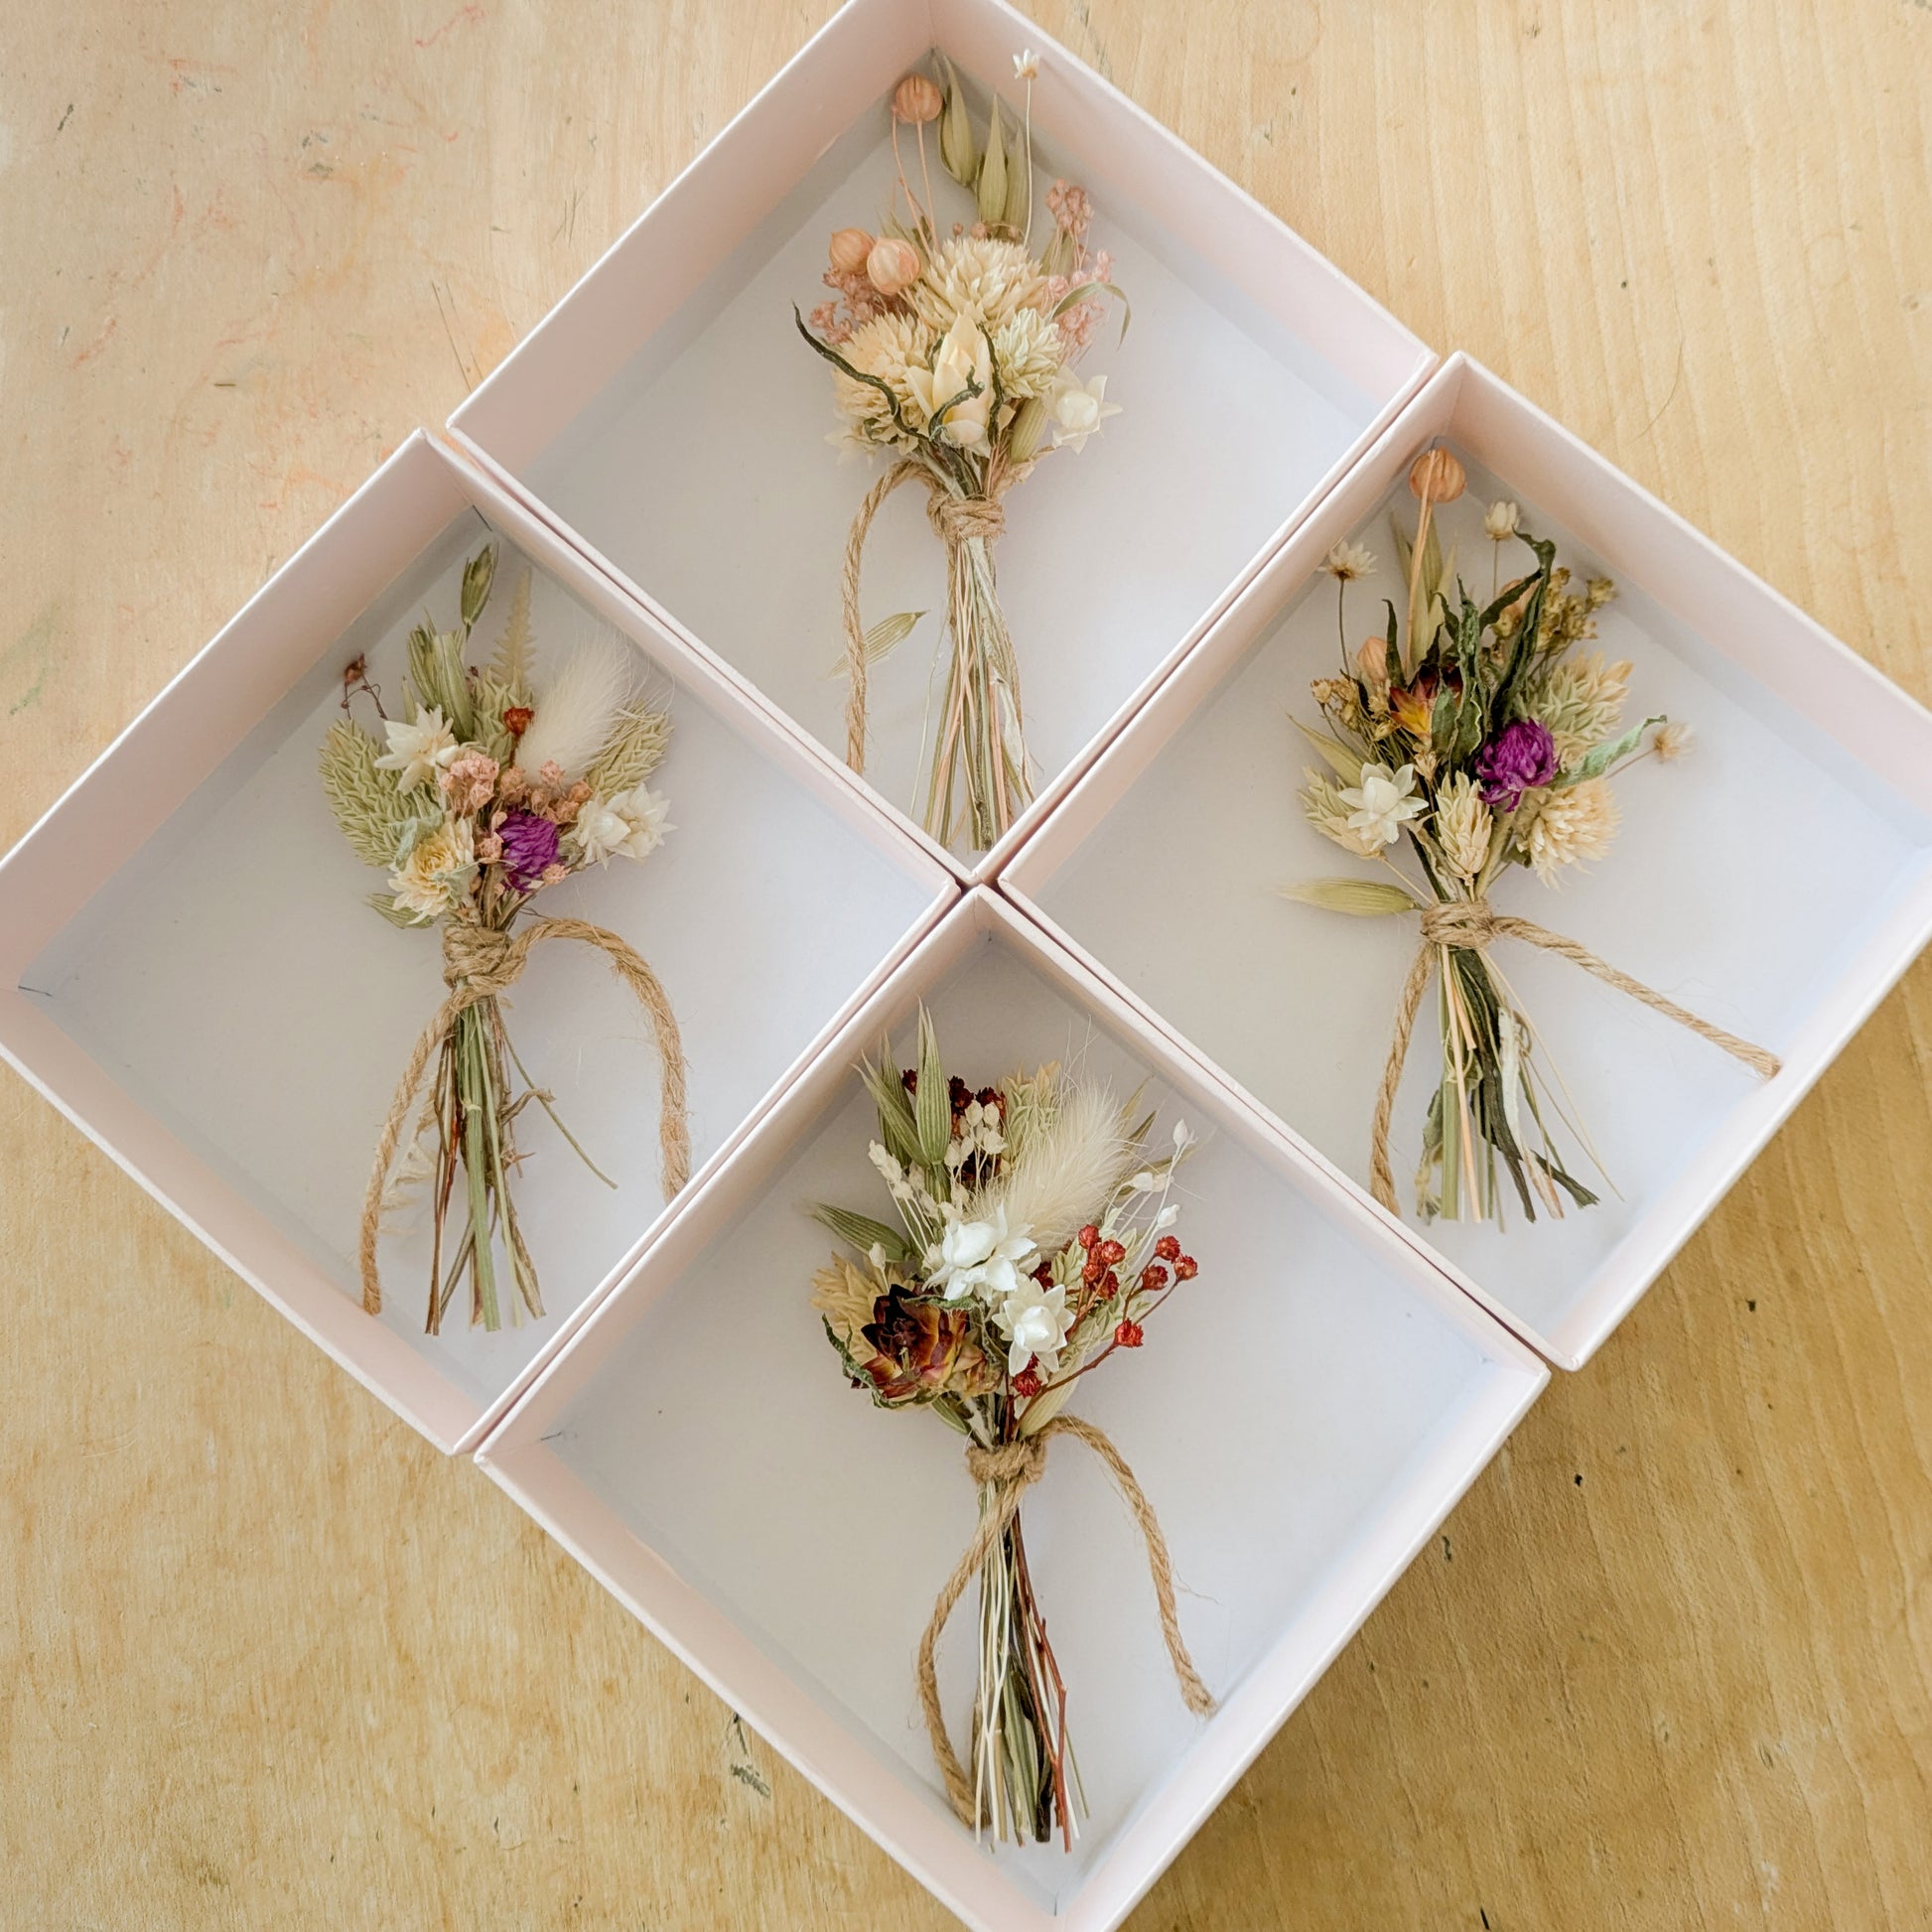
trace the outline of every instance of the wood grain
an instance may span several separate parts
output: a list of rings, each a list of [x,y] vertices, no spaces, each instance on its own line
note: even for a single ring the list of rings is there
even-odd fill
[[[0,1080],[0,1245],[12,1314],[0,1363],[0,1918],[35,1927],[942,1927],[947,1917],[469,1468],[444,1461],[369,1401],[12,1076]],[[1918,966],[1587,1373],[1565,1379],[1134,1919],[1137,1930],[1932,1926],[1932,966]],[[639,0],[625,9],[449,0],[291,0],[285,5],[8,1],[0,48],[0,421],[11,486],[0,542],[0,846],[11,842],[386,449],[447,411],[829,11],[828,0]],[[1475,351],[1923,698],[1932,686],[1932,186],[1926,165],[1932,15],[1924,0],[1447,0],[1316,6],[1306,0],[1038,0],[1039,21],[1288,219],[1434,344]]]

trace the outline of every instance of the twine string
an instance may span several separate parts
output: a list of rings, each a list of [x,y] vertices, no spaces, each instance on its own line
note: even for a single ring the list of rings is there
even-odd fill
[[[1001,499],[1012,479],[996,465],[989,475],[987,495],[958,496],[919,460],[908,458],[900,460],[876,482],[862,501],[849,530],[841,576],[841,603],[847,649],[848,692],[846,705],[847,762],[861,776],[865,772],[869,668],[861,607],[862,556],[873,520],[887,499],[903,483],[916,479],[925,482],[928,493],[926,508],[927,520],[948,551],[950,585],[957,579],[957,558],[968,541],[992,542],[1002,534],[1006,521]]]
[[[428,1063],[465,1011],[502,995],[520,979],[533,946],[547,940],[573,940],[604,952],[615,974],[628,987],[651,1022],[660,1062],[660,1142],[662,1188],[667,1201],[686,1183],[690,1163],[685,1064],[678,1026],[663,987],[645,960],[616,933],[578,918],[533,918],[512,933],[464,920],[443,924],[444,979],[449,995],[416,1040],[382,1126],[363,1202],[359,1234],[359,1265],[364,1310],[376,1314],[382,1306],[377,1251],[382,1202],[397,1145]]]
[[[1399,1213],[1389,1151],[1391,1118],[1412,1034],[1432,972],[1440,966],[1447,973],[1450,951],[1480,951],[1496,938],[1510,938],[1561,957],[1730,1054],[1768,1080],[1781,1069],[1778,1056],[1712,1024],[1600,958],[1581,943],[1526,919],[1496,911],[1485,898],[1434,902],[1421,907],[1421,940],[1398,998],[1389,1050],[1377,1096],[1371,1131],[1370,1178],[1373,1196],[1392,1213]]]
[[[955,1812],[970,1829],[981,1824],[975,1789],[949,1738],[939,1695],[935,1660],[937,1643],[962,1593],[1012,1527],[1026,1492],[1043,1473],[1048,1439],[1060,1434],[1083,1444],[1100,1459],[1124,1500],[1144,1540],[1166,1647],[1184,1703],[1195,1716],[1208,1717],[1216,1707],[1188,1652],[1179,1629],[1171,1558],[1156,1514],[1126,1460],[1101,1430],[1077,1417],[1060,1413],[1044,1424],[1034,1436],[992,1449],[968,1448],[965,1460],[969,1474],[991,1497],[974,1535],[935,1599],[933,1611],[919,1644],[917,1663],[918,1694],[931,1744]]]

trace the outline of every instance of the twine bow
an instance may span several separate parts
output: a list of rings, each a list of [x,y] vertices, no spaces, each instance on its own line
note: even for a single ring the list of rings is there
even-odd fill
[[[972,539],[990,543],[1001,535],[1006,524],[1001,499],[1016,477],[997,462],[989,467],[985,496],[959,496],[922,462],[909,458],[898,461],[876,483],[861,503],[849,531],[841,579],[843,619],[847,642],[848,695],[846,711],[848,765],[862,775],[866,762],[868,662],[865,630],[859,607],[863,550],[872,522],[888,497],[906,481],[923,480],[928,491],[926,514],[933,531],[945,546],[949,562],[949,602],[956,608],[960,602],[952,559]]]
[[[444,981],[450,993],[417,1039],[394,1094],[380,1134],[363,1204],[359,1235],[359,1265],[365,1311],[376,1314],[382,1306],[377,1250],[382,1201],[399,1139],[429,1061],[462,1013],[510,989],[522,975],[531,949],[545,939],[574,940],[604,951],[615,973],[629,988],[652,1023],[661,1065],[660,1132],[662,1185],[667,1200],[684,1185],[690,1170],[685,1068],[678,1027],[663,988],[644,959],[615,932],[580,919],[539,917],[510,932],[455,919],[443,925]]]
[[[1605,983],[1725,1050],[1768,1080],[1781,1066],[1778,1056],[1708,1022],[1633,977],[1612,966],[1581,944],[1527,919],[1495,911],[1485,898],[1438,901],[1420,906],[1421,942],[1397,1001],[1395,1022],[1372,1123],[1370,1169],[1372,1193],[1391,1213],[1399,1213],[1389,1153],[1390,1122],[1412,1033],[1432,970],[1451,950],[1481,951],[1494,937],[1512,938],[1571,961]]]
[[[1216,1705],[1193,1664],[1179,1630],[1171,1559],[1156,1514],[1126,1461],[1100,1429],[1076,1417],[1060,1413],[1048,1421],[1032,1437],[993,1449],[968,1448],[965,1458],[968,1471],[980,1488],[992,1491],[992,1506],[983,1508],[978,1529],[939,1593],[918,1649],[917,1678],[919,1697],[931,1744],[956,1813],[968,1827],[977,1829],[980,1821],[976,1792],[950,1741],[939,1697],[935,1660],[937,1642],[961,1594],[1016,1519],[1025,1493],[1043,1473],[1048,1439],[1062,1434],[1084,1444],[1106,1467],[1143,1536],[1167,1649],[1181,1696],[1189,1711],[1202,1718],[1211,1714]]]

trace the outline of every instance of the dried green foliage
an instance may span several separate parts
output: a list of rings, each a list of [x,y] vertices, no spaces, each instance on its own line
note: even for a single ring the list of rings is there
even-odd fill
[[[586,779],[597,796],[608,799],[630,790],[644,781],[661,761],[671,733],[669,715],[642,702],[624,707],[619,714],[619,721],[605,747],[586,771]]]
[[[351,849],[368,865],[387,870],[395,865],[403,838],[418,816],[399,789],[395,773],[378,768],[375,761],[381,751],[376,741],[348,718],[337,719],[324,739],[320,761],[322,785],[332,811]]]

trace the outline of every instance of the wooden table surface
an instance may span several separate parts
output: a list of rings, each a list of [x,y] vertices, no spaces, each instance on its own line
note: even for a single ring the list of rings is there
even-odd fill
[[[0,1921],[24,1927],[932,1927],[951,1921],[470,1467],[437,1455],[317,1352],[10,1073],[0,1077]],[[1563,1378],[1136,1916],[1136,1929],[1932,1926],[1932,965],[1921,961],[1587,1373]],[[12,842],[263,579],[415,424],[437,423],[825,16],[831,0],[636,0],[624,9],[487,0],[7,1],[0,22],[0,421],[9,475],[0,556],[0,848]],[[1039,22],[1293,223],[1432,344],[1473,350],[1922,698],[1932,694],[1932,9],[1927,0],[1037,0]]]

